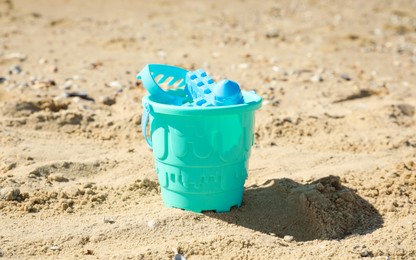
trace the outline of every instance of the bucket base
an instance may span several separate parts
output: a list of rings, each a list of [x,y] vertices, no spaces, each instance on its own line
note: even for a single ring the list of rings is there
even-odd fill
[[[163,200],[166,207],[171,208],[177,208],[191,211],[199,213],[203,211],[229,212],[232,207],[241,207],[243,192],[244,188],[223,192],[210,194],[193,194],[181,193],[166,189],[162,187],[161,191]]]

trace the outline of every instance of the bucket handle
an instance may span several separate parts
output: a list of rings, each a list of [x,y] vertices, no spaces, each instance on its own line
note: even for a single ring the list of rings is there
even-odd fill
[[[143,112],[143,114],[141,120],[141,126],[143,135],[150,149],[152,149],[152,141],[150,135],[148,138],[147,133],[147,125],[149,121],[149,119],[151,108],[150,104],[147,103],[144,105],[145,109]],[[150,132],[151,132],[150,128],[150,124],[149,127]]]

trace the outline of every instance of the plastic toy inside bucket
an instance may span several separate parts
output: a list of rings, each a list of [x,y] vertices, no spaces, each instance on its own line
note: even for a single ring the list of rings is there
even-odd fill
[[[208,211],[227,212],[234,206],[241,206],[244,185],[247,173],[250,152],[253,142],[254,112],[261,107],[261,97],[251,92],[242,91],[244,103],[235,105],[225,106],[198,107],[176,106],[157,102],[149,95],[142,98],[142,104],[145,110],[142,120],[142,129],[149,145],[153,150],[157,175],[161,188],[162,196],[165,206],[184,209],[196,212]],[[146,126],[150,122],[148,137],[146,131]]]

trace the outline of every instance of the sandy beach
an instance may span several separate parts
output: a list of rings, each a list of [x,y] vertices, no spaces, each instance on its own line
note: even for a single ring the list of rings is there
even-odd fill
[[[0,0],[0,259],[173,259],[175,252],[189,259],[416,259],[416,2],[411,0],[389,1],[332,1],[326,0],[264,1],[242,0],[222,1],[158,0],[152,1]],[[254,139],[242,205],[228,213],[205,212],[201,214],[164,207],[152,154],[141,132],[142,98],[149,93],[135,76],[147,63],[164,63],[191,70],[202,68],[217,81],[226,78],[237,81],[244,90],[253,90],[263,98],[262,108],[256,112]]]

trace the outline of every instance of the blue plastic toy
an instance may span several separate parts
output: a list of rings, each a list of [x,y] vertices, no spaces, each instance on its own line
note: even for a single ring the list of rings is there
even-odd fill
[[[137,76],[138,79],[142,80],[145,87],[149,92],[152,99],[160,103],[178,106],[184,105],[191,107],[226,106],[230,105],[243,104],[244,100],[239,85],[235,82],[230,80],[226,80],[216,83],[204,70],[200,69],[194,71],[190,71],[174,66],[159,64],[147,64]],[[159,84],[167,83],[167,86],[177,85],[176,90],[163,90]]]
[[[192,97],[193,103],[188,106],[200,106],[204,107],[211,106],[220,106],[240,104],[244,103],[243,97],[239,86],[236,82],[229,80],[224,80],[217,84],[214,81],[206,72],[201,69],[195,71],[191,71],[186,74],[186,78],[185,93]]]
[[[201,69],[194,71],[190,71],[186,74],[186,78],[185,93],[191,96],[193,100],[193,104],[197,106],[211,106],[215,104],[214,100],[214,96],[212,92],[215,84],[214,80],[209,76],[208,76],[206,72]]]
[[[213,94],[215,98],[215,105],[218,106],[226,106],[231,105],[240,104],[244,103],[243,94],[242,96],[241,90],[239,86],[236,82],[229,80],[224,80],[216,84],[213,88]]]
[[[137,79],[142,80],[143,84],[150,94],[151,97],[158,102],[165,104],[176,105],[181,105],[187,101],[184,93],[179,91],[165,91],[158,85],[165,82],[170,79],[167,83],[168,86],[177,85],[178,89],[185,85],[185,77],[188,71],[184,69],[177,67],[168,65],[158,64],[147,64],[137,76]]]

